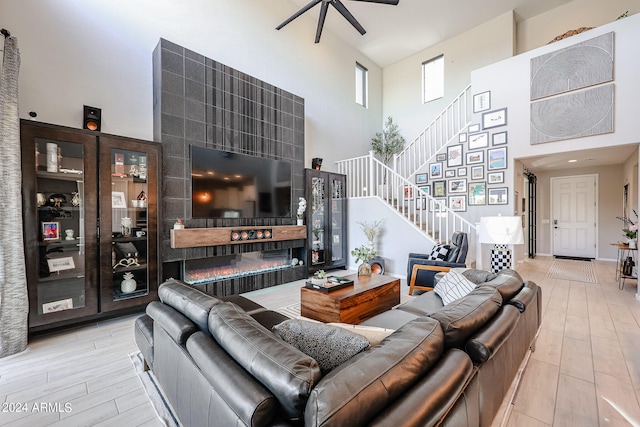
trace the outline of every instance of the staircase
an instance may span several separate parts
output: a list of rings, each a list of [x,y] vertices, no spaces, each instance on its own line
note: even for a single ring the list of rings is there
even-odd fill
[[[467,265],[473,265],[475,261],[475,226],[457,213],[442,205],[434,198],[423,191],[413,183],[416,172],[423,170],[431,162],[435,162],[435,155],[446,150],[447,145],[458,143],[460,133],[466,129],[471,120],[471,93],[469,85],[462,93],[455,98],[443,112],[393,160],[393,168],[388,167],[378,160],[371,151],[368,155],[336,162],[338,172],[347,175],[347,198],[377,197],[390,206],[400,215],[435,243],[448,244],[454,231],[466,232],[469,236],[469,253],[467,257]]]

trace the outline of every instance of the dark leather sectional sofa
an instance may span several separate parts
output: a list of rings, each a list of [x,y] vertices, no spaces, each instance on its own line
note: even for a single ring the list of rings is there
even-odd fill
[[[481,282],[488,274],[470,269],[462,274],[481,283],[468,295],[445,306],[435,292],[427,292],[398,307],[367,320],[363,324],[396,329],[380,343],[358,354],[322,376],[315,360],[280,339],[270,328],[288,318],[240,296],[220,299],[208,296],[172,278],[159,288],[160,302],[152,302],[135,324],[135,335],[139,348],[183,426],[281,426],[294,425],[317,426],[490,426],[535,338],[541,322],[541,290],[534,282],[524,282],[515,271],[505,270],[492,280]]]

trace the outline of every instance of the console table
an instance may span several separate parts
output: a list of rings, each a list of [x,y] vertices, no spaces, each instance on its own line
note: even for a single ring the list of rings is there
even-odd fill
[[[624,261],[627,257],[631,256],[637,266],[637,257],[636,255],[638,250],[636,246],[636,248],[630,248],[628,244],[622,243],[611,243],[611,245],[617,247],[618,252],[617,257],[616,276],[616,280],[621,291],[624,287],[625,279],[633,279],[637,280],[637,277],[626,275],[623,274],[622,268]]]

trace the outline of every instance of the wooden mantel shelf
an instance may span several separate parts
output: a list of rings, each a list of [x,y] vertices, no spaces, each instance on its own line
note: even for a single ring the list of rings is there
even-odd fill
[[[306,226],[300,226],[293,225],[289,226],[250,226],[228,227],[202,228],[174,229],[170,230],[171,248],[184,248],[210,246],[234,244],[239,244],[306,239],[307,235],[307,231]],[[234,232],[238,232],[242,235],[245,231],[247,238],[238,237],[235,240],[232,235]],[[272,236],[268,237],[266,231],[270,232]]]

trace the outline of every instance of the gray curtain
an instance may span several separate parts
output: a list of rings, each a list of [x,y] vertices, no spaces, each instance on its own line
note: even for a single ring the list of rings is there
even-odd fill
[[[21,193],[21,161],[18,108],[18,79],[20,60],[16,37],[5,38],[0,85],[0,151],[2,155],[0,162],[0,194],[3,210],[0,216],[0,358],[23,351],[27,347],[28,319],[28,301],[24,254]]]

